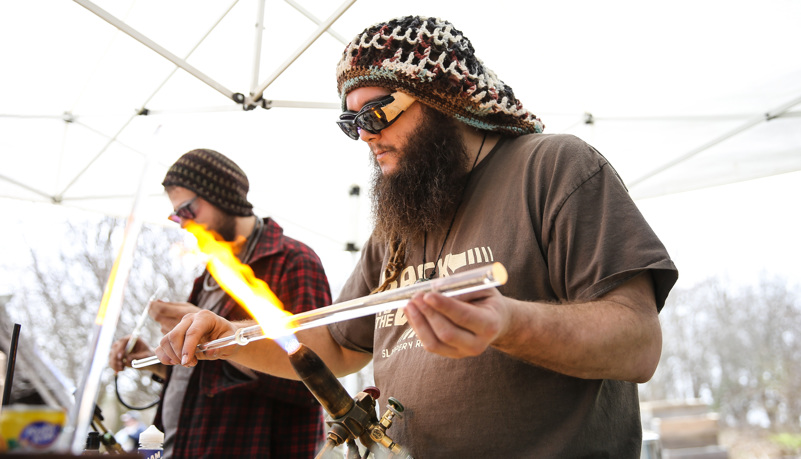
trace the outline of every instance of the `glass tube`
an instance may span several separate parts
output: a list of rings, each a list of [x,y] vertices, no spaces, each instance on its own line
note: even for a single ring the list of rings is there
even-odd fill
[[[270,326],[267,333],[260,324],[240,329],[233,335],[197,345],[198,351],[202,352],[233,345],[245,345],[252,341],[268,338],[277,339],[307,329],[352,319],[391,309],[403,307],[412,297],[419,293],[436,292],[451,297],[494,287],[505,284],[507,280],[507,271],[501,263],[496,262],[489,265],[444,277],[413,284],[403,287],[366,296],[286,317],[284,322]],[[132,367],[137,368],[159,363],[158,358],[154,357],[132,361]]]

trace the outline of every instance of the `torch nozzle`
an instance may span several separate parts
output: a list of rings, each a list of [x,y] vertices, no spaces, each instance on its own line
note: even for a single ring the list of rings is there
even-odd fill
[[[348,393],[335,376],[318,355],[305,345],[300,344],[296,350],[289,354],[289,359],[295,371],[304,383],[332,418],[337,419],[348,413],[353,407],[355,403]]]
[[[393,457],[412,458],[399,445],[386,435],[386,430],[391,426],[393,416],[402,414],[403,406],[395,398],[389,397],[389,410],[380,421],[376,418],[375,401],[381,394],[375,386],[367,388],[352,399],[338,380],[317,354],[299,342],[296,348],[289,351],[288,356],[291,364],[298,375],[310,391],[332,418],[328,423],[331,427],[324,449],[318,454],[317,459],[324,457],[328,451],[344,442],[348,443],[349,459],[355,446],[354,439],[359,438],[369,450],[371,444],[378,444],[389,450]],[[358,447],[354,451],[358,454]]]

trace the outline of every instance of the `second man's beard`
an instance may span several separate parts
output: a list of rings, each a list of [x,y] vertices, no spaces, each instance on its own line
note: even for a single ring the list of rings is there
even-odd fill
[[[222,212],[220,214],[213,223],[213,230],[218,233],[223,240],[229,242],[234,242],[236,239],[236,217]]]
[[[423,115],[419,126],[406,140],[405,144],[398,148],[403,153],[398,159],[397,170],[385,176],[373,156],[372,192],[371,197],[375,236],[387,242],[394,240],[407,241],[439,226],[455,211],[462,194],[467,174],[467,156],[462,136],[454,119],[423,104]]]

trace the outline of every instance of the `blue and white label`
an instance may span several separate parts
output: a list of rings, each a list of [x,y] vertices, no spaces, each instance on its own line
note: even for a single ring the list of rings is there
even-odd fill
[[[37,449],[48,447],[56,440],[61,430],[61,426],[49,422],[41,421],[30,423],[20,434],[18,442],[22,445],[32,447]]]
[[[141,447],[138,451],[140,455],[142,455],[144,459],[161,459],[163,456],[163,449],[141,449]]]

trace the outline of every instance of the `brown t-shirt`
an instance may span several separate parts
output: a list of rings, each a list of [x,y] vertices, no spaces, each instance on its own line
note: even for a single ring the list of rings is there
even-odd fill
[[[653,275],[657,306],[660,310],[679,274],[666,251],[637,208],[614,169],[598,151],[574,136],[536,134],[502,140],[472,173],[441,258],[437,259],[449,223],[426,239],[427,272],[436,264],[439,277],[494,262],[505,265],[510,280],[498,290],[506,296],[527,301],[569,302],[594,299],[647,269]],[[640,456],[641,428],[636,384],[621,381],[577,379],[528,364],[492,348],[474,358],[452,359],[426,352],[400,310],[393,310],[329,326],[334,338],[346,348],[373,353],[375,381],[381,392],[380,413],[391,395],[407,408],[386,433],[418,458],[527,457],[591,457],[634,458]],[[364,296],[379,284],[386,261],[386,246],[370,239],[364,248],[360,262],[345,285],[338,301]],[[422,275],[422,237],[407,248],[406,267],[399,282],[401,287],[415,282]]]

